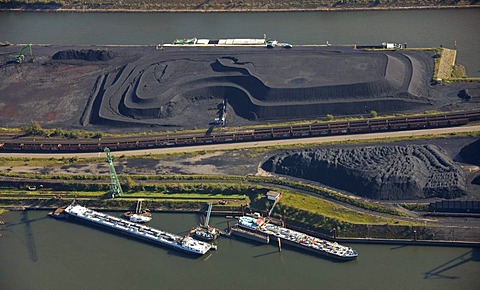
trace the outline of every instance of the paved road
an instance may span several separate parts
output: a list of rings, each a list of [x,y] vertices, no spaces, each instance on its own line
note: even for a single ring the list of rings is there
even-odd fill
[[[237,149],[250,148],[281,145],[310,144],[319,144],[323,143],[356,140],[378,139],[385,138],[398,137],[419,136],[435,134],[443,134],[463,132],[475,132],[480,131],[480,124],[473,126],[453,127],[445,128],[431,129],[404,131],[346,135],[293,139],[272,140],[248,142],[204,145],[180,147],[174,147],[150,149],[123,151],[115,151],[115,155],[135,156],[159,154],[183,152],[189,152],[207,150],[218,150]],[[104,157],[104,151],[96,153],[63,153],[53,154],[49,153],[45,154],[37,153],[0,153],[0,157],[24,157],[47,158],[54,157],[59,158],[63,157],[67,158],[72,157]]]

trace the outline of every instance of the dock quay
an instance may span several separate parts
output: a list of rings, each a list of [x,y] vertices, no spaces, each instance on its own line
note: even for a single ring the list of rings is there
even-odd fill
[[[480,248],[480,242],[468,241],[459,241],[437,240],[426,240],[404,239],[392,239],[370,238],[343,238],[337,237],[335,240],[340,242],[362,244],[379,244],[386,245],[425,246],[450,247],[471,247]]]
[[[132,222],[103,213],[92,210],[77,204],[71,204],[63,210],[67,217],[95,226],[98,226],[122,234],[159,245],[167,247],[184,252],[197,255],[203,255],[212,249],[216,249],[216,246],[210,244],[205,242],[199,241],[188,236],[183,237],[150,227]]]

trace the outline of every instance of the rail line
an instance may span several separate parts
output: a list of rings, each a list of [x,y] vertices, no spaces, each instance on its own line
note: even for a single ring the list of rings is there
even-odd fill
[[[17,152],[34,153],[63,153],[100,152],[104,147],[108,147],[112,150],[130,150],[202,145],[228,143],[282,139],[327,136],[347,134],[355,134],[436,128],[460,126],[480,120],[480,110],[453,113],[445,113],[423,116],[397,117],[392,118],[334,122],[318,124],[269,127],[246,130],[214,133],[208,135],[204,133],[197,133],[177,135],[165,135],[138,137],[134,139],[130,138],[107,138],[103,140],[83,139],[33,139],[29,140],[0,137],[0,153],[13,153]]]

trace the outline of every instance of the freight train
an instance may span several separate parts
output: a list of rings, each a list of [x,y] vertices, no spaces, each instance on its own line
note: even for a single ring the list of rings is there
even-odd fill
[[[266,140],[325,136],[334,135],[367,133],[434,128],[457,126],[480,120],[480,110],[457,113],[449,113],[421,116],[400,117],[380,119],[366,119],[362,120],[333,122],[306,125],[284,126],[261,128],[250,130],[239,130],[234,132],[210,134],[199,133],[186,135],[161,135],[153,137],[139,137],[135,140],[113,139],[103,141],[58,139],[53,142],[33,140],[29,141],[20,139],[7,139],[0,143],[0,152],[35,152],[40,153],[95,152],[102,151],[106,146],[112,150],[128,150],[185,146]]]

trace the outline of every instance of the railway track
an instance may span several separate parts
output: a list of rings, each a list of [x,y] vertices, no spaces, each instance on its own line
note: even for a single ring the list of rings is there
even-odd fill
[[[346,134],[359,134],[381,132],[437,128],[459,126],[480,120],[480,110],[437,114],[422,116],[399,117],[380,119],[369,119],[353,121],[347,121],[305,125],[268,127],[255,129],[213,133],[209,134],[201,133],[149,136],[129,137],[125,138],[81,139],[15,138],[10,135],[0,135],[0,153],[13,153],[17,152],[34,153],[66,153],[97,152],[102,151],[104,147],[108,147],[113,151],[161,148],[180,146],[188,146],[229,143],[255,141],[339,135]]]

